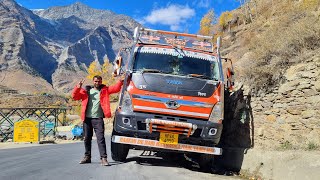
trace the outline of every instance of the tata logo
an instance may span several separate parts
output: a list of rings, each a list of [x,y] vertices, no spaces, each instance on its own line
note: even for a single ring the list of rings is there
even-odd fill
[[[173,100],[168,100],[165,104],[167,108],[172,109],[177,109],[181,106],[180,105],[177,101]]]
[[[176,85],[182,85],[182,81],[174,80],[166,80],[167,84]]]

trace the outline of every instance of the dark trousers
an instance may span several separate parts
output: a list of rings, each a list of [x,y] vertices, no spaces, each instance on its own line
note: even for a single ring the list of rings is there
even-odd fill
[[[98,146],[101,159],[102,158],[107,158],[106,144],[104,134],[105,129],[104,124],[103,118],[87,118],[87,116],[84,122],[83,121],[84,138],[85,152],[85,156],[87,156],[91,157],[91,150],[92,142],[93,130],[94,130],[96,135],[97,141]]]

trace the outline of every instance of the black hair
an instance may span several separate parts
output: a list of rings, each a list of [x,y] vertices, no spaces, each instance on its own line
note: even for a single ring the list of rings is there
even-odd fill
[[[96,78],[100,80],[102,80],[102,77],[98,75],[95,75],[93,78],[93,80]]]

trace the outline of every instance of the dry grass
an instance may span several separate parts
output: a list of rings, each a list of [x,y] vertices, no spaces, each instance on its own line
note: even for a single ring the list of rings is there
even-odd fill
[[[249,47],[247,49],[251,52],[246,64],[243,68],[243,76],[245,81],[257,92],[266,91],[270,89],[283,81],[283,73],[288,67],[297,62],[299,56],[305,52],[315,50],[320,48],[320,15],[319,0],[307,0],[299,2],[290,0],[283,1],[277,0],[271,1],[258,1],[257,11],[258,15],[255,20],[244,28],[248,32],[242,33],[244,37],[241,37],[246,43],[242,45]],[[273,7],[268,9],[265,7]]]

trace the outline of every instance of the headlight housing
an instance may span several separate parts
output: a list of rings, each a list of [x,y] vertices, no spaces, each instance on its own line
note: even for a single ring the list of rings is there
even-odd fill
[[[224,110],[223,103],[221,102],[217,102],[219,103],[216,103],[212,110],[211,115],[210,113],[209,121],[213,122],[218,123],[222,121],[224,117]]]
[[[130,94],[126,91],[125,91],[123,96],[121,108],[121,111],[129,113],[132,113],[133,112],[132,101]]]

